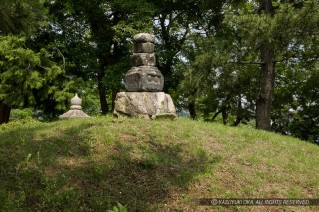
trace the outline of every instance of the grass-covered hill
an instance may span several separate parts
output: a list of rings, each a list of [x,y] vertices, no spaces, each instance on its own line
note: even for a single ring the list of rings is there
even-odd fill
[[[319,198],[319,146],[293,138],[247,128],[226,127],[222,125],[184,119],[166,120],[114,119],[110,117],[66,120],[49,123],[41,123],[37,122],[20,125],[11,124],[0,127],[0,211],[105,211],[120,203],[127,206],[128,211],[225,211],[233,210],[246,211],[319,211],[319,206],[232,206],[228,207],[216,206],[201,206],[197,200],[201,198]]]

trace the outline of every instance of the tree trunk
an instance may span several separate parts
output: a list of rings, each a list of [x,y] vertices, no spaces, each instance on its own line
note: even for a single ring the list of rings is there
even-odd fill
[[[227,109],[228,108],[224,107],[222,109],[222,114],[223,124],[226,125],[227,125],[228,119]]]
[[[229,94],[223,102],[219,111],[215,113],[213,117],[212,116],[212,121],[214,121],[217,116],[221,113],[222,113],[222,118],[224,126],[225,125],[227,125],[228,119],[228,115],[227,110],[231,108],[228,106],[227,106],[229,98],[230,98]]]
[[[273,15],[273,9],[272,0],[260,0],[259,3],[259,12],[263,11],[268,14],[271,15]]]
[[[232,125],[234,126],[238,126],[243,118],[242,102],[242,98],[240,96],[237,103],[237,112],[236,119]]]
[[[271,129],[271,109],[274,91],[275,71],[275,65],[273,51],[269,46],[266,46],[261,49],[261,58],[263,63],[260,69],[260,84],[259,91],[256,103],[256,128],[265,130],[270,131]]]
[[[227,109],[226,107],[222,107],[219,111],[215,113],[211,120],[212,121],[214,121],[217,116],[221,113],[222,113],[222,118],[224,126],[225,125],[227,125],[228,119]]]
[[[92,33],[94,41],[97,43],[97,47],[96,51],[98,59],[98,65],[99,67],[97,72],[97,76],[98,90],[101,109],[101,114],[106,115],[109,111],[109,107],[107,101],[106,82],[105,84],[106,69],[109,65],[108,60],[108,56],[110,53],[111,49],[109,44],[112,39],[111,35],[113,31],[109,30],[106,30],[100,22],[104,19],[104,15],[100,13],[94,13],[99,11],[98,6],[89,1],[84,2],[88,4],[83,8],[88,20]]]
[[[273,48],[272,44],[268,42],[265,42],[260,49],[260,55],[262,64],[260,68],[259,84],[259,91],[256,102],[256,128],[269,131],[271,130],[271,109],[273,97],[274,90],[275,72],[275,62]],[[260,10],[265,12],[270,15],[272,15],[272,5],[271,0],[260,0]]]
[[[211,121],[214,121],[217,116],[222,112],[222,109],[221,109],[215,113],[212,118]]]
[[[196,102],[192,101],[188,103],[188,110],[190,114],[190,116],[192,119],[196,119],[197,117],[195,107],[195,103]]]
[[[10,106],[6,104],[1,101],[0,102],[0,125],[4,123],[8,123],[9,121],[10,114],[11,110],[11,107]]]
[[[100,102],[101,108],[101,113],[102,115],[106,115],[109,111],[109,109],[106,98],[106,86],[104,80],[105,74],[105,70],[106,66],[105,63],[105,59],[104,57],[100,55],[99,58],[99,68],[97,77],[98,83],[98,89]]]
[[[112,112],[113,112],[115,108],[115,102],[116,96],[119,91],[120,90],[114,89],[112,89],[112,110],[111,108]]]

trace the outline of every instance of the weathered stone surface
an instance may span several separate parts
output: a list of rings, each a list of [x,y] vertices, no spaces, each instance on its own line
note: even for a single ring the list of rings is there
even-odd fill
[[[147,43],[134,43],[134,53],[154,53],[155,48],[153,43],[149,42],[145,42]]]
[[[170,95],[166,94],[163,92],[121,92],[117,94],[115,102],[115,108],[114,113],[117,117],[124,116],[142,118],[153,119],[161,117],[169,118],[174,119],[177,117],[176,110]]]
[[[156,61],[154,51],[154,44],[155,38],[153,35],[146,33],[141,33],[133,36],[134,46],[134,52],[132,58],[133,67],[126,73],[124,81],[125,81],[125,87],[128,92],[121,92],[116,95],[114,114],[119,117],[123,116],[153,119],[161,117],[174,119],[177,117],[176,110],[170,95],[161,92],[164,85],[164,78],[160,71],[156,66]]]
[[[155,66],[156,64],[155,54],[153,53],[133,53],[132,60],[132,65],[135,66]]]
[[[81,110],[81,105],[82,101],[78,96],[78,94],[74,94],[76,95],[71,99],[71,109],[74,109]]]
[[[59,116],[60,119],[77,118],[84,118],[89,117],[88,115],[81,110],[81,105],[82,101],[78,96],[76,93],[75,95],[71,100],[71,109],[62,115]]]
[[[164,78],[160,71],[156,67],[150,66],[142,66],[138,67],[133,67],[129,70],[125,76],[125,87],[127,91],[138,92],[138,91],[142,92],[146,91],[151,92],[155,92],[162,91],[164,84]]]
[[[151,34],[147,33],[138,33],[140,34],[136,34],[133,38],[133,42],[134,41],[138,43],[150,42],[153,43],[155,42],[155,36]]]
[[[77,109],[72,109],[68,111],[62,115],[59,116],[60,119],[77,118],[85,118],[89,117],[88,115],[81,110]]]

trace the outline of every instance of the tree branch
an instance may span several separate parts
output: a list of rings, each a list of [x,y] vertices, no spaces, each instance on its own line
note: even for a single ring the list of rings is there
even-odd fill
[[[65,58],[61,51],[56,47],[55,48],[62,57],[63,59],[63,71],[65,71],[65,66],[66,62],[65,64]]]
[[[229,63],[243,65],[261,65],[265,63],[260,62],[254,62],[246,61],[242,61],[240,62],[226,62]]]

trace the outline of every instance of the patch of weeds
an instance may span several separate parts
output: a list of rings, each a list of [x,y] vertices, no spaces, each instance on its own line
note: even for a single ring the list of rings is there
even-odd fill
[[[157,154],[148,146],[143,146],[141,157],[141,159],[140,163],[143,167],[148,168],[154,168],[158,166],[159,164],[159,158]]]
[[[291,198],[300,198],[301,194],[301,190],[299,186],[295,185],[297,186],[291,187],[290,186],[288,190],[287,194],[288,192],[288,197]]]
[[[288,172],[297,172],[298,174],[299,170],[299,167],[297,163],[293,162],[289,162],[286,166],[286,169],[290,171]]]
[[[92,177],[96,180],[104,180],[102,179],[106,177],[106,171],[104,166],[106,165],[96,165],[92,167],[92,170],[90,175],[93,175],[90,177]]]
[[[247,158],[247,162],[251,163],[252,164],[260,164],[261,162],[261,161],[258,155],[252,155]]]
[[[211,156],[209,161],[210,161],[211,164],[216,164],[222,162],[223,158],[221,155],[214,155],[212,156]]]
[[[192,137],[193,137],[195,132],[189,131],[184,131],[181,136],[182,136],[182,139],[186,140]]]
[[[198,147],[196,156],[199,160],[203,161],[200,168],[202,173],[204,174],[206,173],[210,173],[211,169],[212,171],[213,166],[221,162],[222,160],[222,156],[218,155],[208,154],[206,150],[204,148],[200,147]]]
[[[110,195],[107,190],[105,191],[102,186],[101,188],[96,187],[94,188],[87,188],[87,189],[84,194],[83,192],[81,198],[78,200],[80,200],[79,204],[81,205],[85,205],[84,211],[85,210],[89,208],[92,211],[104,211],[108,208],[110,208],[112,204]]]
[[[253,192],[255,189],[255,187],[253,186],[246,186],[242,188],[241,192],[246,195],[252,194],[250,193]]]
[[[81,196],[79,190],[72,188],[67,188],[54,194],[50,194],[53,195],[46,201],[48,201],[43,209],[52,210],[50,209],[59,210],[78,210],[79,206],[80,204],[81,206]]]
[[[106,211],[109,212],[127,212],[128,210],[126,206],[127,205],[122,205],[121,203],[117,203],[117,205],[112,208],[113,209]]]
[[[25,120],[21,120],[11,121],[8,123],[0,125],[0,133],[1,131],[3,132],[12,130],[22,128],[26,125],[34,127],[39,126],[45,123],[42,123],[34,119],[23,119]]]
[[[307,181],[307,187],[312,188],[318,188],[319,190],[319,183],[318,179],[311,179]]]
[[[210,169],[211,164],[208,162],[210,161],[208,155],[205,150],[200,147],[195,151],[195,156],[191,156],[187,161],[187,166],[180,167],[180,172],[179,177],[177,182],[179,186],[186,186],[193,180],[191,179],[195,179],[197,180],[202,175],[206,174]],[[198,173],[198,174],[194,176],[194,173]]]
[[[271,195],[276,196],[277,196],[281,193],[279,189],[276,188],[271,190]]]
[[[224,195],[223,198],[235,198],[239,196],[238,193],[238,191],[229,190],[225,190],[227,191],[224,191]]]
[[[108,143],[112,143],[115,139],[116,141],[117,134],[114,132],[104,132],[103,136],[104,142]]]

